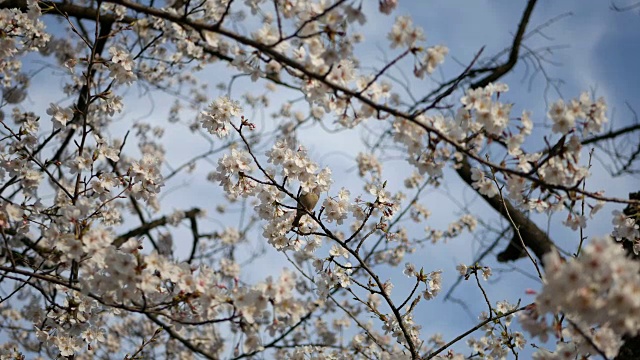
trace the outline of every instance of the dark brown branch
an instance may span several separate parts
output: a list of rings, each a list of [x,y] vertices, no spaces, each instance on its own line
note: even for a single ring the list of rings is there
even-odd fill
[[[496,68],[492,73],[477,82],[473,83],[470,88],[484,87],[490,83],[496,81],[508,73],[516,64],[518,60],[521,44],[528,24],[534,8],[538,0],[529,0],[526,7],[519,24],[518,29],[514,38],[508,60],[504,63]]]
[[[379,104],[349,88],[330,82],[325,75],[315,73],[297,62],[271,48],[266,47],[261,43],[226,29],[179,17],[159,9],[124,0],[107,0],[108,2],[124,6],[134,11],[172,21],[182,26],[200,31],[206,30],[215,32],[233,40],[261,51],[273,59],[283,64],[301,72],[303,76],[316,80],[337,92],[341,92],[346,96],[354,98],[378,110],[378,113],[387,113],[394,116],[406,119],[437,136],[441,139],[480,163],[491,167],[496,171],[525,178],[537,184],[548,186],[543,180],[531,175],[500,164],[494,164],[478,155],[468,151],[465,147],[449,137],[446,133],[417,121],[412,115],[387,105]],[[624,203],[636,203],[624,199],[604,196],[600,193],[585,191],[571,186],[553,185],[554,189],[574,194],[582,194],[594,199],[611,202]],[[522,21],[528,22],[528,16],[532,10],[535,0],[530,1]],[[524,30],[522,23],[514,41],[520,44]],[[511,51],[517,57],[518,53]]]
[[[542,261],[543,256],[554,248],[554,244],[551,240],[532,220],[528,218],[519,210],[514,207],[510,202],[505,199],[506,209],[518,228],[524,244],[531,249],[538,259]],[[514,236],[506,250],[498,255],[498,260],[502,262],[516,260],[524,255],[523,250],[518,237]],[[470,187],[473,181],[471,177],[471,167],[467,161],[461,161],[460,168],[456,170],[458,174]],[[486,202],[495,210],[506,218],[505,207],[499,197],[495,196],[491,198],[481,195]],[[516,233],[516,228],[513,232]]]
[[[614,2],[612,2],[611,5],[611,9],[618,12],[624,12],[628,11],[633,10],[640,7],[640,2],[636,2],[632,4],[624,6],[620,6],[618,5]]]
[[[188,263],[192,263],[196,255],[198,244],[200,237],[198,227],[197,219],[195,215],[198,215],[195,212],[194,216],[189,216],[191,232],[192,232],[193,240],[192,250],[190,255],[187,261]]]
[[[510,202],[505,199],[506,211],[502,203],[498,197],[489,198],[478,193],[491,206],[503,216],[506,218],[507,213],[511,215],[514,225],[518,228],[514,228],[514,235],[506,249],[501,252],[498,256],[498,260],[502,262],[513,261],[525,256],[525,249],[523,249],[519,239],[516,234],[519,230],[525,245],[531,249],[538,259],[542,262],[543,255],[555,248],[553,242],[534,222],[513,206]],[[529,22],[536,0],[530,0],[523,14],[516,34],[514,38],[508,60],[503,64],[497,67],[491,74],[471,85],[472,88],[483,87],[492,82],[496,81],[508,73],[517,64],[522,39],[526,31],[526,27]],[[461,165],[457,170],[458,175],[468,184],[472,185],[471,171],[471,167],[467,158],[464,158],[459,165]]]
[[[167,216],[154,220],[147,222],[143,225],[119,236],[113,241],[112,246],[119,247],[131,238],[143,235],[152,229],[162,226],[167,225]],[[193,219],[199,214],[201,210],[197,208],[195,208],[185,212],[185,218]]]
[[[585,139],[581,143],[585,145],[596,143],[603,140],[613,139],[625,134],[633,132],[640,130],[640,124],[633,124],[635,125],[628,126],[614,131],[610,131],[602,134]]]
[[[132,10],[174,22],[188,28],[213,31],[239,43],[259,50],[273,59],[300,72],[304,76],[318,81],[333,90],[336,94],[341,92],[344,96],[353,98],[376,109],[379,114],[387,113],[393,116],[406,119],[414,124],[435,135],[446,143],[482,164],[492,167],[496,171],[511,175],[516,175],[529,180],[539,185],[548,186],[543,180],[537,177],[501,164],[492,163],[481,156],[469,151],[461,144],[439,129],[434,128],[416,120],[416,117],[398,109],[384,104],[380,104],[347,87],[328,81],[326,74],[315,73],[296,61],[257,41],[226,29],[216,27],[197,21],[180,18],[163,10],[142,5],[125,0],[107,0],[108,2],[124,6]],[[551,186],[555,189],[573,194],[582,194],[597,200],[627,204],[636,202],[624,199],[604,196],[600,193],[586,191],[575,187],[575,186],[555,185]]]
[[[95,21],[98,17],[98,13],[97,9],[72,4],[68,2],[39,1],[39,6],[44,9],[49,8],[54,8],[63,13],[76,18]],[[0,3],[0,9],[11,8],[17,8],[24,12],[28,10],[27,4],[27,0],[7,0]],[[115,23],[113,22],[130,23],[135,22],[137,18],[125,16],[122,20],[116,19],[116,16],[112,14],[100,14],[100,21],[103,23]]]

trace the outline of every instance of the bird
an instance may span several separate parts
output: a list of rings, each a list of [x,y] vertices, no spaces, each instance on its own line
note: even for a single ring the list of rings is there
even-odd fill
[[[303,193],[299,196],[297,209],[295,217],[292,223],[293,227],[298,227],[301,219],[303,215],[307,213],[312,211],[316,205],[319,199],[319,193],[317,188],[311,191]]]

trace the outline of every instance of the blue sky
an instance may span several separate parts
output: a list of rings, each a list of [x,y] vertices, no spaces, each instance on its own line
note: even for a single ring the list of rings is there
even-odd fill
[[[564,47],[545,55],[556,64],[548,64],[544,67],[550,77],[564,81],[559,87],[561,97],[568,99],[578,96],[581,91],[595,91],[596,96],[605,96],[610,109],[609,116],[614,128],[631,124],[632,118],[625,101],[635,109],[639,107],[640,72],[636,69],[640,48],[637,35],[640,31],[637,12],[618,13],[609,9],[609,1],[539,1],[530,22],[529,30],[558,17],[557,21],[543,30],[544,35],[533,35],[524,43],[528,48],[535,49],[550,46]],[[503,1],[438,1],[420,2],[402,1],[396,14],[411,14],[415,23],[424,27],[428,44],[445,43],[450,49],[450,56],[468,64],[480,47],[485,46],[484,55],[493,54],[511,43],[526,2]],[[501,80],[511,87],[506,99],[515,103],[514,109],[527,109],[532,111],[534,121],[543,121],[546,113],[545,95],[549,101],[554,101],[560,96],[554,91],[545,92],[546,81],[539,75],[531,81],[522,62],[512,73]],[[426,327],[446,332],[445,339],[449,339],[457,332],[473,323],[463,313],[462,308],[451,303],[443,303],[426,311],[425,318]],[[526,304],[532,298],[524,295],[526,287],[538,288],[537,283],[520,274],[507,264],[495,266],[505,271],[489,290],[492,301],[506,299],[513,301],[521,296]],[[608,195],[626,197],[629,191],[637,191],[638,179],[629,177],[613,179],[596,163],[587,185],[593,189],[606,188]],[[445,270],[451,271],[452,260],[469,261],[480,248],[469,236],[455,240],[454,250],[438,248],[440,262],[434,258],[432,263],[441,265]],[[558,214],[549,222],[551,237],[566,249],[575,249],[578,235],[560,224],[563,215]],[[453,295],[465,300],[475,315],[486,307],[479,299],[478,289],[469,283],[463,283]],[[604,234],[610,232],[610,213],[615,207],[608,206],[591,222],[585,232],[588,236]],[[496,220],[497,215],[481,203],[474,203],[474,212]],[[454,194],[459,189],[471,197],[469,190],[463,190],[455,176],[448,177]],[[460,70],[449,58],[443,70],[449,76]],[[531,264],[524,259],[513,264],[519,269],[533,273]],[[544,230],[547,226],[546,219],[538,215],[537,221]],[[450,272],[445,283],[450,285],[456,278]],[[437,249],[425,249],[424,254],[434,253]],[[434,314],[447,314],[441,318]]]
[[[614,128],[630,125],[632,118],[624,102],[639,109],[640,72],[636,68],[640,54],[640,23],[637,12],[618,13],[611,10],[609,1],[559,1],[543,0],[538,3],[531,20],[529,30],[560,16],[559,20],[524,42],[528,48],[561,47],[546,55],[554,64],[544,66],[549,77],[561,80],[560,93],[565,99],[576,97],[585,89],[607,99]],[[369,11],[369,22],[362,28],[366,42],[357,48],[364,65],[380,67],[383,55],[393,57],[393,51],[389,50],[386,35],[396,15],[411,14],[415,24],[423,27],[427,36],[427,45],[446,44],[451,50],[442,68],[434,74],[435,79],[455,77],[462,69],[455,59],[466,65],[481,47],[485,47],[484,56],[491,55],[510,45],[525,3],[507,0],[477,1],[421,1],[401,0],[398,8],[390,17]],[[300,140],[309,146],[311,156],[321,164],[331,166],[335,177],[334,193],[342,186],[350,188],[354,197],[362,188],[362,182],[356,179],[352,158],[365,147],[357,141],[363,133],[359,130],[350,130],[335,134],[313,131],[300,134]],[[472,201],[476,194],[460,181],[454,173],[447,172],[445,189],[428,192],[423,202],[433,213],[427,224],[411,227],[411,237],[418,237],[425,225],[444,230],[450,222],[463,213],[451,198],[470,203],[469,211],[496,226],[505,226],[505,222],[479,199]],[[178,189],[165,195],[163,209],[167,211],[198,206],[209,210],[208,230],[222,230],[220,220],[225,222],[232,218],[219,218],[213,211],[213,206],[221,193],[217,186],[203,180],[212,167],[206,163],[198,166],[194,174],[180,177],[168,184],[165,190]],[[456,279],[455,266],[461,262],[470,263],[492,238],[478,240],[466,234],[444,245],[427,245],[406,258],[428,271],[444,269],[444,294]],[[532,79],[526,76],[526,67],[521,64],[509,75],[501,80],[511,86],[506,98],[515,103],[514,114],[525,108],[532,111],[536,122],[545,122],[547,101],[555,101],[560,94],[545,90],[546,81],[540,75]],[[424,325],[424,335],[441,331],[447,340],[475,324],[459,304],[438,299],[420,307],[415,319]],[[488,264],[495,265],[498,273],[489,287],[489,294],[493,302],[506,299],[513,302],[522,297],[525,304],[533,299],[524,295],[526,287],[538,288],[537,282],[519,273],[518,269],[533,273],[532,265],[523,259],[514,264],[496,265],[494,255],[489,257]],[[114,137],[122,137],[134,119],[144,119],[154,125],[167,126],[166,117],[172,99],[165,95],[156,95],[153,105],[133,87],[127,94],[126,113],[111,130]],[[206,142],[192,140],[192,135],[184,128],[169,126],[164,138],[171,164],[178,165],[191,155],[207,150]],[[626,197],[628,192],[637,189],[638,178],[611,179],[596,162],[593,176],[587,184],[592,190],[607,188],[607,195]],[[29,100],[22,105],[38,112],[47,120],[45,110],[49,103],[62,100],[51,96],[51,89],[59,87],[59,81],[45,78],[46,70],[38,79],[43,86],[33,87]],[[270,250],[267,255],[256,262],[255,270],[245,275],[246,281],[260,281],[265,274],[277,274],[285,263],[284,256]],[[466,302],[475,317],[486,308],[476,286],[470,283],[462,283],[454,295]],[[578,235],[560,224],[562,218],[554,217],[549,223],[552,238],[569,250],[575,245]],[[392,161],[386,166],[385,175],[391,188],[399,188],[411,170],[401,161]],[[610,213],[615,207],[607,207],[589,226],[586,235],[601,235],[610,231]],[[211,98],[216,98],[215,84],[226,81],[226,67],[217,65],[201,74],[203,78],[210,79]],[[259,95],[264,87],[242,79],[236,84],[235,97],[248,90]],[[412,89],[418,94],[428,92],[434,85],[433,81],[412,82]],[[406,281],[401,268],[384,270],[383,275],[398,281]],[[190,247],[177,237],[173,239],[178,253],[188,253]],[[276,95],[271,107],[263,111],[266,115],[277,110],[284,96]],[[394,290],[396,294],[404,293],[412,284],[399,282]],[[546,217],[536,217],[536,221],[546,229]],[[247,114],[259,122],[262,114]],[[375,2],[365,2],[365,6],[375,7]],[[530,143],[533,149],[541,144]]]

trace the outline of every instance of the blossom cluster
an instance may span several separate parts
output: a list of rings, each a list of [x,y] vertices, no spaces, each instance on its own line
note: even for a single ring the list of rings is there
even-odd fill
[[[382,165],[379,161],[374,154],[363,153],[359,153],[356,158],[356,162],[358,166],[359,177],[364,177],[366,173],[370,173],[372,178],[377,179],[382,175]]]
[[[571,131],[577,128],[582,128],[583,135],[587,135],[600,132],[604,123],[607,122],[606,112],[607,108],[604,98],[600,98],[595,102],[591,100],[588,93],[583,92],[578,99],[573,99],[567,104],[561,99],[555,102],[550,108],[548,115],[553,122],[552,132],[566,135]]]
[[[514,104],[504,101],[507,85],[497,83],[465,91],[458,106],[449,106],[473,72],[466,72],[419,101],[391,72],[405,65],[413,66],[413,78],[427,81],[450,53],[445,45],[426,46],[426,32],[407,15],[397,16],[386,35],[394,57],[373,70],[355,51],[365,37],[356,30],[366,23],[368,3],[355,1],[272,1],[266,0],[141,3],[126,1],[92,8],[86,4],[48,3],[47,16],[63,16],[68,33],[55,39],[45,32],[38,3],[28,0],[24,9],[4,9],[16,2],[0,3],[0,121],[3,127],[0,148],[0,228],[4,242],[0,254],[3,284],[9,294],[0,301],[0,330],[10,338],[0,349],[0,357],[24,358],[20,351],[79,359],[117,356],[190,358],[194,357],[359,358],[401,359],[422,357],[429,343],[433,352],[447,344],[438,334],[424,341],[419,305],[441,294],[444,276],[441,270],[425,271],[405,258],[422,246],[432,246],[488,224],[466,213],[442,229],[425,223],[432,213],[417,197],[426,185],[440,186],[448,163],[458,169],[465,160],[472,159],[471,186],[486,198],[502,195],[502,187],[519,210],[551,213],[570,206],[564,225],[577,231],[605,204],[584,202],[582,211],[575,210],[576,194],[590,173],[581,159],[583,138],[602,129],[607,109],[605,102],[582,93],[577,99],[554,102],[547,114],[556,140],[538,152],[527,152],[534,129],[531,112],[513,117]],[[524,326],[541,338],[564,325],[564,340],[555,353],[594,353],[593,346],[613,356],[624,334],[638,334],[638,268],[609,243],[594,239],[576,259],[564,264],[555,254],[546,257],[547,277],[536,308],[522,319]],[[365,195],[344,187],[332,190],[333,181],[341,181],[302,145],[298,133],[312,127],[341,132],[372,119],[379,120],[368,128],[380,140],[355,159]],[[516,306],[502,300],[481,316],[483,336],[467,340],[474,357],[503,358],[525,346],[523,334],[509,330]],[[170,182],[208,162],[214,165],[207,178],[221,186],[224,196],[206,195],[195,199],[191,210],[169,209],[162,192]],[[114,124],[133,83],[145,95],[161,91],[175,96],[168,115],[169,128],[139,119],[120,127]],[[47,107],[30,112],[16,105],[10,121],[4,117],[5,106],[27,100],[30,80],[51,69],[62,77],[60,99],[45,100]],[[164,137],[178,127],[203,135],[211,149],[181,161]],[[385,180],[382,159],[397,149],[411,168],[404,182],[414,199]],[[242,260],[254,261],[266,242],[290,267],[271,277],[250,270]],[[614,212],[614,238],[634,241],[635,252],[640,248],[636,220]],[[258,118],[274,101],[282,103],[272,132],[268,125],[259,129],[242,115],[247,110]],[[215,87],[223,95],[216,98],[201,71],[215,62],[225,63],[231,71],[206,73],[232,79]],[[403,266],[403,273],[417,285],[409,295],[401,294],[395,277],[382,278],[381,268]],[[39,49],[45,71],[21,72],[25,53]],[[491,267],[458,265],[461,276],[491,277]],[[265,92],[238,95],[238,83],[267,83]],[[379,12],[389,14],[398,6],[398,0],[378,0]],[[562,312],[569,324],[547,323],[544,314]],[[280,87],[298,95],[291,102],[271,95]],[[303,195],[319,195],[315,208],[305,208]],[[197,151],[189,140],[180,139],[179,149]],[[466,358],[450,350],[434,358]],[[216,208],[216,216],[207,216],[198,206]],[[85,18],[87,13],[100,15],[93,24]],[[414,102],[397,92],[398,83]],[[239,213],[237,226],[227,220]],[[494,147],[504,158],[496,161]]]
[[[252,171],[252,159],[248,152],[240,150],[232,149],[230,153],[226,154],[218,160],[218,164],[216,171],[209,173],[209,180],[218,182],[230,195],[235,197],[240,196],[246,197],[252,195],[257,185],[255,181],[243,175]]]
[[[609,237],[598,237],[590,240],[578,257],[565,261],[555,252],[548,253],[544,259],[546,274],[544,280],[544,286],[536,298],[535,305],[520,317],[523,328],[533,336],[538,337],[545,341],[554,328],[560,324],[549,324],[545,315],[563,313],[570,323],[566,329],[568,336],[574,341],[566,344],[560,343],[554,354],[570,353],[576,355],[601,351],[609,357],[615,356],[621,344],[621,338],[625,335],[635,336],[640,330],[640,320],[637,315],[640,311],[640,264],[626,257],[624,249]],[[540,350],[539,359],[554,358],[545,350]]]
[[[398,343],[406,345],[408,341],[415,343],[419,342],[420,331],[422,326],[415,323],[413,318],[413,314],[407,313],[399,320],[394,316],[390,314],[385,316],[386,320],[383,326],[383,330],[395,338]],[[400,321],[401,321],[408,334],[408,340],[405,334],[405,332],[400,325]]]
[[[324,211],[324,215],[329,223],[334,222],[334,221],[339,225],[341,225],[347,217],[348,212],[351,208],[351,204],[349,196],[350,194],[348,190],[344,188],[342,188],[335,199],[330,197],[326,198],[323,203]]]
[[[521,148],[526,136],[531,135],[533,127],[529,112],[524,112],[520,118],[520,125],[515,126],[518,132],[506,131],[510,121],[511,104],[505,104],[493,100],[491,96],[509,91],[505,84],[492,84],[484,88],[466,90],[466,95],[460,99],[464,107],[458,111],[455,123],[462,125],[457,129],[450,126],[446,131],[453,139],[465,139],[470,133],[476,133],[481,129],[489,135],[498,138],[504,138],[509,153],[518,163],[516,170],[524,172],[535,170],[541,179],[550,184],[572,186],[588,175],[587,168],[579,164],[582,146],[579,137],[574,134],[566,140],[562,139],[553,148],[548,150],[547,157],[543,158],[543,153],[525,153]],[[587,93],[582,93],[578,99],[572,99],[568,107],[560,100],[553,105],[549,112],[549,116],[559,128],[553,131],[566,135],[576,128],[576,120],[580,120],[583,136],[599,131],[606,120],[606,104],[602,98],[592,102]],[[521,201],[524,184],[517,176],[511,176],[508,181],[510,197]],[[481,140],[481,136],[474,138],[476,142]],[[487,189],[488,193],[493,194],[495,192]]]
[[[478,354],[481,358],[496,359],[505,359],[511,349],[523,349],[526,343],[526,340],[523,333],[509,329],[514,316],[512,312],[516,309],[516,306],[506,301],[498,301],[495,307],[492,308],[493,316],[500,320],[487,322],[482,328],[484,335],[478,339],[472,337],[467,340],[467,344],[472,350],[474,354]],[[488,321],[489,315],[483,311],[479,318],[482,321]]]
[[[0,9],[0,32],[2,36],[0,40],[0,85],[5,88],[13,88],[14,82],[18,83],[20,79],[21,62],[17,57],[27,52],[36,51],[44,48],[51,38],[51,35],[45,32],[45,25],[40,19],[42,13],[37,1],[28,0],[27,5],[28,9],[25,13],[17,9]],[[14,103],[21,102],[16,99],[24,99],[25,91],[22,87],[14,87],[11,96],[4,94],[4,100]]]
[[[473,168],[471,171],[471,178],[474,182],[472,184],[473,188],[477,189],[479,193],[486,196],[490,198],[498,194],[498,189],[493,179],[485,175],[483,171],[477,168]]]
[[[632,242],[632,248],[635,255],[640,255],[640,233],[639,226],[634,218],[626,215],[618,210],[613,210],[613,216],[612,223],[614,227],[612,235],[618,241],[624,240]]]
[[[312,239],[305,245],[298,239],[290,241],[286,235],[291,229],[293,219],[297,205],[290,210],[284,205],[285,195],[278,187],[275,176],[280,176],[288,181],[298,183],[300,192],[315,192],[319,194],[328,191],[332,182],[330,168],[319,169],[317,164],[308,158],[306,150],[301,146],[297,148],[292,147],[284,140],[276,142],[273,147],[266,152],[267,161],[273,165],[279,167],[279,171],[272,169],[267,170],[263,175],[269,177],[266,181],[256,187],[255,194],[259,202],[255,207],[256,212],[259,217],[267,221],[263,229],[263,235],[269,243],[279,250],[290,248],[297,250],[304,249],[305,253],[310,254],[319,246],[318,239]],[[301,220],[300,229],[308,231],[315,227],[314,222],[309,222],[307,216],[303,216]],[[345,214],[338,202],[332,216],[335,220],[344,219]],[[240,179],[245,185],[251,180],[244,180]],[[342,196],[348,199],[348,193],[344,193]],[[295,199],[294,193],[288,194]],[[224,170],[228,173],[231,170]]]
[[[435,229],[430,226],[426,226],[424,230],[427,235],[425,240],[430,241],[433,245],[441,241],[447,242],[449,240],[458,237],[464,230],[468,230],[470,232],[474,232],[478,225],[478,220],[472,215],[466,214],[448,225],[446,230]]]
[[[223,138],[229,134],[230,126],[230,122],[232,118],[238,116],[242,110],[238,103],[226,97],[221,97],[212,102],[207,110],[201,112],[202,122],[202,127],[206,129],[209,133],[217,135],[219,138]]]
[[[133,70],[134,63],[130,54],[124,49],[117,47],[112,47],[108,50],[111,56],[111,61],[108,65],[110,72],[109,76],[114,79],[117,83],[130,85],[136,80],[136,76]]]

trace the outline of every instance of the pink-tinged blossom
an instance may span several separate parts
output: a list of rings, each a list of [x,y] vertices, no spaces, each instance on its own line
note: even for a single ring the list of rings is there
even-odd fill
[[[586,223],[586,217],[581,215],[577,215],[569,214],[569,216],[563,222],[564,225],[569,227],[574,231],[575,231],[580,228],[582,229],[586,228],[587,224]]]
[[[482,88],[477,88],[475,89],[469,89],[466,91],[466,95],[461,98],[461,102],[467,110],[478,110],[482,102],[488,99],[489,93]]]
[[[381,30],[397,53],[379,65],[353,55],[363,36],[352,29],[366,22],[370,5],[354,1],[275,1],[270,8],[266,0],[184,2],[169,0],[156,9],[167,16],[148,16],[151,10],[103,3],[98,10],[116,20],[105,39],[108,52],[99,53],[74,31],[48,42],[37,1],[28,0],[22,9],[0,9],[0,86],[5,104],[15,104],[28,98],[28,82],[37,72],[22,74],[23,53],[35,50],[63,70],[62,89],[50,95],[89,101],[83,106],[51,104],[46,111],[55,129],[39,124],[37,114],[16,108],[9,122],[2,108],[0,117],[5,127],[0,165],[4,203],[0,205],[0,223],[6,242],[8,281],[39,286],[15,286],[16,307],[4,297],[0,308],[7,336],[34,352],[61,357],[90,358],[130,352],[142,346],[142,357],[168,351],[177,358],[189,358],[194,347],[206,357],[344,358],[355,357],[401,359],[411,357],[409,344],[426,356],[447,343],[439,336],[422,338],[412,312],[420,301],[434,299],[443,288],[441,270],[426,272],[404,258],[430,263],[417,254],[420,243],[448,241],[466,231],[474,231],[480,222],[466,213],[448,224],[425,224],[431,212],[417,195],[426,187],[444,184],[445,165],[459,168],[466,157],[483,168],[471,170],[472,186],[483,196],[494,197],[503,185],[512,204],[520,210],[550,214],[571,207],[559,220],[575,230],[586,227],[585,203],[593,215],[605,204],[580,186],[589,175],[582,143],[589,134],[601,131],[606,120],[606,102],[583,93],[578,98],[555,102],[548,112],[555,138],[545,137],[545,143],[529,137],[546,114],[513,116],[506,83],[490,83],[483,88],[467,90],[452,109],[447,78],[422,100],[409,93],[415,85],[393,76],[405,65],[419,79],[435,72],[450,51],[445,45],[425,46],[426,34],[409,16],[399,16],[389,31]],[[624,334],[638,334],[638,267],[596,239],[577,258],[565,261],[555,253],[545,257],[545,286],[522,320],[523,327],[547,343],[549,335],[562,337],[556,350],[536,353],[538,359],[574,358],[598,350],[613,359]],[[124,100],[117,92],[139,78],[141,90],[157,89],[178,95],[169,110],[168,123],[197,132],[202,129],[225,141],[206,139],[212,147],[201,155],[176,156],[167,138],[173,130],[156,123],[134,121],[131,136],[119,141],[107,140]],[[356,159],[360,176],[364,178],[364,195],[345,188],[331,191],[333,175],[314,140],[306,146],[304,131],[320,126],[330,131],[364,125],[382,140]],[[223,194],[203,192],[202,199],[182,199],[188,207],[216,208],[215,216],[193,218],[193,210],[168,208],[159,195],[165,179],[180,188],[179,176],[209,162],[216,164],[208,179],[222,185]],[[211,91],[205,78],[211,62],[228,63],[232,79],[267,82],[264,94],[256,85],[240,96],[235,80],[213,90],[236,96],[257,117],[269,113],[275,99],[281,106],[275,111],[276,127],[250,133],[255,126],[243,117],[240,102],[222,96],[207,104]],[[523,334],[508,329],[513,314],[485,324],[479,338],[467,341],[475,357],[501,359],[525,345]],[[243,265],[265,245],[272,246],[305,276],[297,279],[292,270],[264,279]],[[614,213],[613,236],[640,253],[637,219]],[[292,228],[300,193],[319,192],[324,202],[313,211],[318,221],[304,221]],[[391,159],[395,150],[410,168],[387,180],[379,159]],[[388,273],[402,279],[402,273],[419,282],[409,297],[393,278],[380,284]],[[304,330],[291,332],[285,347],[263,348],[308,317]],[[488,280],[492,268],[458,265],[461,276],[476,275]],[[515,305],[499,300],[480,320],[514,311]],[[333,290],[353,287],[358,302],[342,296],[326,302]],[[398,0],[378,0],[380,12],[387,14],[397,8]],[[21,356],[11,341],[0,352],[0,357]],[[561,312],[565,323],[547,323],[549,312]],[[466,357],[451,350],[435,358],[462,360]],[[230,141],[228,134],[241,127],[244,141]],[[401,178],[411,193],[391,192]],[[426,231],[417,234],[406,224],[409,217]],[[186,138],[179,146],[188,151],[199,147]],[[132,213],[141,223],[124,230]],[[178,251],[186,239],[194,243],[186,252]],[[395,267],[383,277],[379,265]],[[401,84],[398,93],[384,77]],[[187,112],[199,108],[195,122]],[[346,329],[361,317],[356,331]],[[298,99],[284,98],[300,90]],[[167,335],[182,340],[165,342]],[[137,16],[132,24],[124,16]],[[352,341],[344,337],[357,331]],[[228,222],[241,213],[239,222]],[[89,88],[88,98],[79,93]]]
[[[133,71],[134,63],[130,54],[125,50],[119,47],[112,47],[108,50],[111,56],[111,62],[107,64],[110,71],[109,76],[114,79],[117,83],[131,85],[137,78],[136,74]]]
[[[581,128],[584,136],[601,131],[602,125],[608,121],[606,114],[607,107],[604,99],[600,98],[595,102],[590,99],[587,92],[581,94],[578,99],[574,99],[566,103],[561,99],[555,102],[551,107],[548,113],[548,117],[552,120],[553,124],[552,130],[554,133],[567,134],[576,127]]]
[[[492,270],[490,267],[486,266],[484,266],[481,270],[483,279],[486,280],[490,279],[489,278],[492,274]]]
[[[473,188],[478,189],[479,193],[486,196],[490,198],[498,194],[498,189],[494,182],[485,176],[481,169],[473,168],[471,170],[472,174],[471,176],[473,181],[472,184]]]
[[[414,264],[410,263],[405,263],[405,268],[403,272],[407,277],[411,277],[415,276],[416,272],[416,268]]]
[[[396,8],[398,1],[399,0],[379,0],[379,11],[383,13],[388,15],[389,14]]]
[[[53,122],[55,128],[63,128],[67,126],[67,123],[73,119],[73,110],[69,108],[63,108],[55,104],[51,103],[49,109],[46,110],[47,114],[52,116],[51,119]]]
[[[358,165],[358,170],[361,177],[365,177],[365,174],[370,173],[372,177],[376,178],[379,177],[382,172],[382,165],[377,158],[373,154],[367,153],[359,153],[356,158],[356,161]]]
[[[339,194],[336,198],[326,198],[323,203],[324,211],[324,215],[326,216],[326,220],[330,223],[335,221],[338,225],[342,224],[347,217],[349,210],[351,206],[349,199],[349,191],[342,187]]]
[[[593,326],[600,327],[601,332],[596,337],[603,350],[610,356],[615,356],[621,343],[620,338],[626,334],[635,335],[640,329],[640,319],[637,315],[640,311],[640,304],[637,300],[640,289],[640,264],[625,256],[625,250],[610,237],[592,238],[579,257],[563,261],[555,251],[547,254],[544,259],[546,273],[543,288],[536,298],[536,307],[523,315],[523,325],[535,335],[546,335],[546,313],[554,314],[560,312],[572,320],[575,325],[582,329],[578,332],[571,326],[567,327],[567,335],[576,341],[575,350],[580,353],[589,352],[590,345],[582,340],[580,334]]]
[[[436,67],[444,62],[445,56],[448,54],[449,50],[446,46],[442,45],[435,45],[437,46],[430,47],[426,49],[426,53],[422,59],[420,66],[415,68],[414,73],[417,77],[421,79],[424,77],[425,73],[429,75],[432,74]]]
[[[397,47],[410,47],[414,46],[416,42],[425,40],[426,38],[423,33],[422,29],[418,27],[414,27],[412,19],[408,16],[398,16],[393,26],[391,32],[386,36],[391,42],[391,48],[393,49]]]
[[[242,110],[239,103],[226,97],[220,97],[212,102],[209,106],[207,110],[201,112],[202,127],[206,129],[209,133],[214,134],[220,138],[226,137],[229,133],[231,125],[230,124],[231,120],[241,114]]]
[[[618,240],[627,239],[631,241],[637,241],[640,237],[640,227],[633,218],[629,217],[625,214],[618,210],[613,211],[614,218],[613,216],[612,223],[614,227],[612,236]]]
[[[252,160],[251,156],[248,152],[232,149],[231,152],[224,155],[218,161],[218,165],[216,171],[210,173],[208,179],[212,181],[218,181],[227,193],[234,197],[241,196],[246,197],[254,193],[258,183],[243,174],[250,173],[252,169]]]
[[[58,348],[60,352],[60,356],[67,357],[73,356],[77,351],[81,350],[82,346],[78,338],[67,336],[57,336],[55,341]]]

